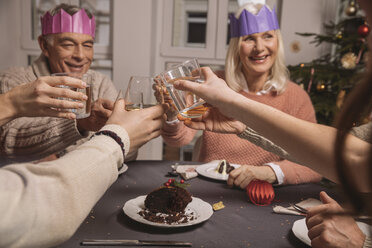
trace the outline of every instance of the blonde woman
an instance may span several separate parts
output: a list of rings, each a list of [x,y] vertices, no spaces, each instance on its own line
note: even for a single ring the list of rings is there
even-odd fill
[[[247,4],[238,11],[235,16],[230,16],[231,38],[226,59],[226,73],[218,73],[221,78],[225,79],[229,87],[249,99],[271,106],[296,117],[312,122],[316,122],[314,110],[309,97],[300,87],[288,80],[288,71],[284,62],[283,44],[275,11],[270,9],[267,5],[253,4]],[[244,165],[230,173],[228,184],[235,185],[244,189],[253,179],[259,179],[275,184],[295,184],[307,182],[316,182],[320,180],[321,176],[308,168],[284,159],[232,134],[222,134],[203,131],[199,154],[197,160],[201,162],[208,162],[214,160],[225,159],[231,163]],[[162,136],[167,144],[173,146],[182,146],[187,144],[193,139],[196,132],[177,120],[175,115],[168,114],[168,120],[162,130]],[[241,123],[241,131],[246,127]]]

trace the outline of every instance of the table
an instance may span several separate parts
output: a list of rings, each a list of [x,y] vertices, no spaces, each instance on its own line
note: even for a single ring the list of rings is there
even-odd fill
[[[58,247],[81,247],[80,242],[84,239],[130,239],[153,240],[172,240],[192,242],[194,247],[227,247],[308,247],[293,235],[291,229],[294,221],[304,217],[300,216],[275,214],[272,210],[272,205],[288,206],[288,203],[295,203],[310,197],[317,198],[320,191],[324,190],[332,196],[338,195],[335,189],[329,189],[317,184],[307,184],[275,187],[275,200],[271,206],[256,206],[249,202],[245,192],[237,188],[228,188],[225,182],[217,181],[199,176],[188,181],[191,185],[188,189],[194,197],[198,197],[211,204],[222,200],[226,207],[214,213],[208,221],[197,225],[180,228],[159,228],[135,222],[124,214],[122,208],[125,202],[140,195],[145,195],[168,180],[165,176],[175,162],[169,161],[136,161],[128,163],[129,168],[127,172],[119,176],[118,180],[112,185],[99,201],[71,239]],[[186,162],[182,164],[192,164]]]

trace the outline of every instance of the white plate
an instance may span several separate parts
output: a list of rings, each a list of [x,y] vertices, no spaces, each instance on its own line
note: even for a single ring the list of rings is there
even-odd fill
[[[212,206],[208,203],[196,197],[192,197],[192,201],[188,204],[185,210],[186,213],[193,213],[194,219],[186,223],[178,223],[174,224],[158,223],[152,222],[147,220],[143,217],[137,213],[145,209],[144,203],[146,196],[146,194],[130,200],[126,202],[123,208],[124,213],[133,220],[149,225],[168,228],[189,226],[193,225],[198,224],[205,221],[211,217],[213,213]]]
[[[228,174],[226,174],[224,175],[217,172],[216,169],[220,161],[221,160],[216,160],[205,164],[199,165],[201,166],[196,167],[196,171],[201,175],[206,177],[218,180],[226,181],[228,178]],[[239,168],[241,166],[237,164],[229,164],[235,168]]]
[[[306,218],[304,218],[294,222],[292,229],[293,232],[296,237],[309,246],[311,246],[311,241],[309,237],[308,236],[308,229],[305,222]],[[370,236],[369,232],[369,228],[371,228],[369,225],[361,222],[357,222],[357,224],[361,230],[365,235]]]

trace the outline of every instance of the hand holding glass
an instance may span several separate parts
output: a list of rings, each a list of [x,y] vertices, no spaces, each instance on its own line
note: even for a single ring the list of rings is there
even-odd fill
[[[177,65],[171,69],[159,74],[166,87],[168,92],[173,100],[175,106],[179,112],[183,117],[190,118],[196,118],[202,116],[207,109],[208,108],[202,105],[205,104],[205,101],[201,99],[194,94],[190,92],[178,90],[174,88],[173,83],[178,80],[188,80],[194,82],[199,83],[203,82],[201,75],[200,65],[196,59],[192,59],[186,61],[181,64]]]
[[[92,79],[91,75],[87,74],[83,74],[83,75],[75,73],[55,73],[51,75],[54,76],[67,76],[76,78],[80,79],[85,82],[87,86],[86,87],[85,89],[76,88],[72,88],[68,86],[63,85],[59,85],[58,87],[63,88],[70,88],[70,89],[78,92],[82,92],[83,94],[87,95],[88,99],[87,100],[82,102],[84,106],[80,109],[70,109],[71,112],[75,113],[76,117],[76,119],[81,119],[89,117],[91,112],[92,98],[92,89],[91,85],[92,83]],[[68,99],[62,98],[64,100],[70,100],[72,99]]]

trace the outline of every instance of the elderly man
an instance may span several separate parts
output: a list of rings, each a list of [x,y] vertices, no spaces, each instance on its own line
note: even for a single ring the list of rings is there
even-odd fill
[[[0,156],[2,163],[6,163],[10,160],[31,160],[40,159],[53,154],[62,154],[67,147],[77,142],[82,143],[89,137],[89,131],[97,131],[105,124],[112,111],[117,92],[110,79],[102,74],[89,69],[93,59],[93,53],[95,30],[95,20],[93,15],[86,10],[73,5],[61,4],[48,12],[41,18],[42,34],[38,39],[42,54],[32,65],[26,68],[11,68],[0,74],[0,93],[5,93],[16,86],[33,81],[42,76],[48,76],[54,73],[69,72],[81,74],[91,74],[92,82],[93,100],[96,100],[92,106],[90,118],[75,120],[70,120],[48,117],[29,118],[25,117],[16,119],[3,126],[0,130]]]

